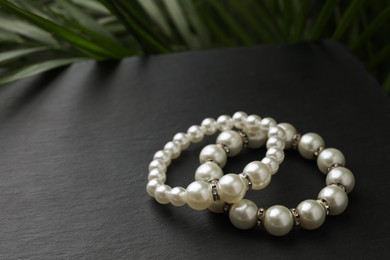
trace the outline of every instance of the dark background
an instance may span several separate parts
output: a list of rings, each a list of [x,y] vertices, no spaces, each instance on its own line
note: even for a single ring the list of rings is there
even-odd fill
[[[56,259],[83,258],[89,259],[190,258],[214,258],[233,259],[247,257],[267,259],[365,259],[382,258],[390,253],[389,218],[390,103],[389,98],[361,64],[336,43],[326,41],[315,44],[304,43],[290,46],[265,46],[178,54],[145,58],[131,58],[118,63],[85,62],[0,88],[0,258]],[[240,110],[274,118],[279,122],[291,122],[301,133],[316,132],[324,138],[327,146],[339,148],[346,155],[347,165],[356,176],[356,188],[349,196],[350,203],[346,211],[338,216],[329,216],[323,226],[315,231],[307,231],[297,228],[285,237],[272,237],[260,228],[242,232],[231,225],[227,215],[217,215],[207,211],[194,211],[188,207],[175,208],[171,205],[160,205],[147,195],[145,188],[148,172],[147,167],[154,152],[160,149],[179,131],[184,131],[193,124],[199,124],[203,118],[233,113]],[[314,161],[303,160],[295,151],[288,151],[279,171],[265,190],[249,193],[248,197],[264,208],[278,203],[292,208],[304,199],[315,198],[325,183],[325,178],[316,167]],[[192,146],[169,167],[167,183],[172,186],[187,186],[193,179],[199,152],[204,145],[215,141],[215,136]],[[264,157],[265,149],[246,150],[236,157],[229,160],[224,170],[239,173],[247,163]]]

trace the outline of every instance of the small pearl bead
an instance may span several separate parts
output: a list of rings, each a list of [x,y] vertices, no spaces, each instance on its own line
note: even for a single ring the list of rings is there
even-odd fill
[[[169,166],[171,162],[171,153],[169,151],[161,150],[159,151],[158,151],[154,154],[153,158],[154,160],[158,160],[158,159],[163,161],[167,167],[168,166]]]
[[[298,143],[298,150],[302,157],[306,158],[307,159],[315,159],[314,153],[318,148],[326,146],[325,145],[325,143],[321,136],[315,133],[308,133],[301,136],[301,137]]]
[[[182,206],[186,204],[186,190],[182,187],[173,187],[171,191],[169,196],[169,200],[173,206]]]
[[[264,188],[270,183],[271,179],[271,173],[269,167],[263,163],[259,161],[254,161],[250,163],[244,168],[243,173],[244,173],[248,176],[252,183],[252,189],[255,190],[259,190]]]
[[[203,132],[200,126],[194,125],[188,129],[187,134],[191,142],[195,143],[199,142],[203,140],[204,136]]]
[[[164,172],[166,172],[167,168],[167,167],[163,161],[158,159],[157,160],[153,160],[149,165],[149,171],[151,171],[151,170],[156,168]]]
[[[238,175],[236,174],[231,173],[225,175],[220,178],[218,183],[217,186],[218,192],[221,199],[222,200],[228,203],[235,203],[241,200],[245,195],[247,188],[246,182]]]
[[[268,149],[272,147],[276,147],[282,149],[286,148],[285,147],[285,142],[283,138],[275,136],[271,136],[267,141],[266,147],[268,148]]]
[[[281,236],[285,235],[291,231],[291,230],[294,225],[294,219],[292,214],[291,211],[287,208],[283,206],[279,205],[276,205],[269,208],[265,211],[264,218],[264,227],[267,231],[269,233],[272,235],[277,236]]]
[[[340,184],[344,186],[346,190],[347,193],[350,193],[353,189],[355,185],[355,180],[354,176],[350,170],[346,168],[342,167],[336,167],[331,170],[328,174],[326,178],[326,183],[327,185],[336,184]]]
[[[284,153],[282,149],[276,147],[272,147],[268,149],[266,153],[266,157],[271,157],[275,159],[279,164],[283,162],[284,158]]]
[[[237,111],[239,112],[234,113],[232,119],[233,119],[233,123],[235,127],[239,129],[243,129],[245,127],[245,123],[248,116],[247,113],[241,111]]]
[[[273,126],[276,126],[277,123],[276,122],[273,118],[267,117],[262,119],[260,125],[261,123],[261,128],[264,133],[268,133],[269,128]]]
[[[279,164],[275,158],[271,157],[266,157],[262,159],[261,162],[268,166],[272,175],[276,173],[277,172],[279,168]]]
[[[153,179],[158,179],[162,181],[164,184],[166,180],[166,173],[160,170],[155,168],[150,171],[148,175],[148,179],[149,181]]]
[[[201,164],[202,164],[208,161],[216,161],[222,169],[225,165],[227,160],[227,156],[225,150],[221,147],[217,145],[213,144],[204,147],[201,151],[199,156],[199,160]]]
[[[247,147],[249,148],[256,149],[262,147],[266,142],[267,138],[266,134],[265,134],[262,132],[253,133],[249,133],[244,130],[247,135],[249,143],[248,143]]]
[[[301,227],[305,229],[311,230],[319,228],[324,222],[326,217],[326,213],[325,208],[316,201],[314,200],[306,200],[302,202],[297,206],[297,211],[299,215]]]
[[[252,228],[256,225],[257,221],[257,211],[258,209],[255,203],[249,200],[245,199],[242,200],[232,205],[229,211],[229,217],[232,224],[236,227],[240,229],[248,229]]]
[[[276,136],[284,139],[286,136],[285,132],[281,127],[277,126],[273,126],[269,128],[268,133],[268,138],[273,137],[271,136]]]
[[[297,133],[297,131],[294,126],[288,123],[281,123],[277,125],[282,128],[285,132],[286,137],[285,138],[286,143],[285,145],[285,149],[290,149],[292,145],[292,142],[293,138]]]
[[[215,134],[218,129],[217,130],[217,125],[216,121],[212,118],[205,118],[201,123],[201,127],[205,135],[211,135]]]
[[[241,151],[243,147],[243,141],[240,135],[235,131],[231,130],[227,130],[219,134],[216,141],[217,144],[222,144],[228,147],[229,151],[228,156],[230,157],[238,155]]]
[[[198,167],[195,173],[195,180],[202,180],[207,182],[213,180],[218,179],[223,176],[223,172],[222,170],[216,163],[212,162],[205,162]]]
[[[228,115],[222,115],[217,118],[217,126],[220,131],[222,131],[231,130],[233,127],[233,119]]]
[[[330,207],[329,215],[338,215],[342,213],[347,207],[348,203],[348,197],[346,193],[343,189],[339,187],[334,185],[330,185],[322,189],[319,194],[318,197],[327,201]]]
[[[257,115],[249,115],[246,120],[245,128],[248,133],[255,133],[260,132],[261,128],[261,118]]]
[[[335,164],[345,165],[345,158],[343,154],[338,149],[332,148],[327,148],[322,151],[319,155],[317,159],[317,165],[321,172],[325,174],[329,173],[328,172],[328,168]]]
[[[214,201],[210,207],[208,209],[213,212],[216,213],[222,213],[226,212],[224,210],[225,202],[221,200],[216,200],[218,201]]]
[[[211,206],[213,202],[213,198],[212,193],[210,187],[208,183],[203,181],[194,181],[187,187],[186,198],[187,203],[192,209],[199,210],[203,210]]]
[[[176,142],[169,141],[164,147],[164,151],[170,152],[172,159],[175,159],[179,157],[181,153],[181,147],[180,143]]]
[[[180,132],[181,133],[177,133],[173,138],[173,141],[179,143],[181,147],[182,150],[184,150],[188,148],[190,144],[190,140],[188,136],[184,133]]]
[[[163,182],[161,180],[157,179],[154,179],[150,180],[147,184],[146,189],[148,194],[152,197],[156,196],[155,195],[155,191],[157,187],[163,185]]]
[[[155,197],[156,201],[160,203],[161,204],[168,204],[169,202],[169,197],[171,189],[170,186],[166,185],[160,185],[156,188],[155,193]]]

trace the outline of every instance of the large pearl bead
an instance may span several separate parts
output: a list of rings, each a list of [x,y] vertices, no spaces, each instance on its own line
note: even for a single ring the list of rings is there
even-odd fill
[[[277,172],[279,168],[279,164],[275,158],[271,157],[266,157],[262,159],[261,162],[268,166],[272,175],[276,173]]]
[[[212,144],[204,147],[201,151],[199,156],[199,160],[201,164],[202,164],[208,161],[216,161],[222,169],[225,165],[227,160],[227,156],[225,150],[221,147],[218,145]]]
[[[186,190],[182,187],[175,187],[171,189],[169,197],[169,201],[170,201],[172,205],[177,206],[182,206],[186,204]]]
[[[230,207],[229,213],[229,217],[232,224],[236,227],[240,229],[248,229],[252,228],[256,225],[257,219],[257,211],[258,209],[255,203],[249,200],[245,199],[242,200],[234,204]]]
[[[212,118],[205,118],[201,123],[201,127],[205,135],[211,135],[215,134],[218,129],[217,130],[217,125],[216,121]]]
[[[344,166],[345,164],[345,158],[343,154],[338,149],[332,148],[327,148],[322,151],[319,155],[317,159],[317,165],[319,169],[322,173],[327,174],[328,172],[328,168],[335,164],[338,164]]]
[[[200,126],[194,125],[187,130],[187,135],[189,138],[191,142],[196,143],[202,141],[204,137],[204,134]]]
[[[157,187],[164,184],[161,180],[154,178],[156,179],[151,179],[147,184],[146,188],[147,192],[151,197],[155,197],[155,191]]]
[[[171,154],[172,159],[175,159],[179,157],[181,153],[181,147],[180,143],[171,141],[164,146],[164,151],[165,151]]]
[[[206,162],[200,165],[197,169],[195,173],[195,180],[202,180],[207,182],[213,180],[218,179],[223,176],[223,172],[222,170],[216,163],[212,162],[207,162],[206,160]]]
[[[235,131],[231,130],[226,130],[228,131],[222,131],[217,138],[216,143],[225,145],[229,150],[228,156],[230,157],[238,155],[241,151],[243,147],[243,141],[240,135]]]
[[[273,118],[267,117],[262,119],[260,125],[261,123],[261,128],[264,133],[268,133],[269,128],[276,125],[277,124],[275,120]]]
[[[285,149],[290,149],[292,145],[292,141],[294,137],[297,133],[297,132],[296,128],[292,125],[288,123],[281,123],[277,125],[282,128],[285,132]]]
[[[166,173],[156,168],[157,169],[153,169],[149,172],[148,177],[148,179],[149,181],[153,179],[158,179],[165,183],[166,179]]]
[[[350,170],[346,168],[342,167],[336,167],[331,170],[328,174],[326,178],[326,183],[327,185],[336,184],[340,184],[344,186],[346,190],[347,193],[351,192],[353,189],[355,185],[355,180],[354,176]]]
[[[302,156],[307,159],[315,159],[314,153],[318,148],[326,146],[325,145],[325,143],[321,136],[315,133],[308,133],[301,136],[301,137],[298,143],[298,150],[301,155]]]
[[[283,206],[279,205],[276,205],[269,208],[265,211],[263,222],[264,222],[264,227],[267,231],[269,233],[272,235],[277,236],[281,236],[285,235],[291,231],[291,230],[294,225],[294,219],[292,214],[291,211],[287,208]]]
[[[190,144],[190,140],[187,134],[181,132],[174,135],[176,136],[173,137],[173,141],[180,144],[182,150],[184,150],[188,148]]]
[[[325,208],[316,201],[314,200],[306,200],[302,202],[297,206],[297,211],[299,215],[300,223],[301,227],[305,229],[311,230],[319,228],[324,222],[326,217],[326,213]]]
[[[260,132],[252,133],[247,132],[244,128],[244,131],[246,134],[248,138],[248,142],[249,140],[247,147],[249,148],[256,149],[262,147],[266,142],[267,138],[266,134],[261,131]]]
[[[228,203],[235,203],[239,201],[244,197],[247,190],[247,184],[239,175],[231,173],[225,175],[220,178],[217,185],[218,193],[221,199],[222,200]]]
[[[163,150],[159,150],[161,151],[158,151],[154,154],[153,159],[154,160],[161,160],[166,164],[164,165],[169,166],[171,162],[171,153],[169,151]]]
[[[347,208],[348,204],[348,197],[346,193],[343,189],[339,187],[334,185],[331,185],[326,187],[321,190],[318,196],[318,198],[326,200],[330,207],[329,212],[330,215],[338,215],[340,214]]]
[[[250,163],[244,168],[243,173],[247,175],[251,181],[252,183],[252,189],[257,190],[263,189],[264,188],[270,183],[271,179],[271,173],[269,167],[263,163],[259,161],[254,161]]]
[[[206,209],[210,206],[211,206],[213,202],[213,198],[209,183],[202,181],[194,181],[187,187],[186,196],[186,200],[188,205],[193,209],[198,210],[202,210]]]
[[[159,185],[156,189],[154,194],[156,201],[160,203],[161,204],[167,204],[170,202],[169,199],[171,188],[170,186],[166,185]]]
[[[245,127],[245,123],[248,116],[247,113],[241,111],[237,111],[239,112],[234,113],[232,119],[233,119],[233,123],[235,127],[239,129],[243,129]]]
[[[246,119],[245,128],[248,133],[255,133],[260,132],[261,128],[261,118],[257,115],[249,115]]]
[[[217,126],[220,131],[222,131],[231,130],[233,127],[233,119],[228,115],[222,115],[217,118]]]

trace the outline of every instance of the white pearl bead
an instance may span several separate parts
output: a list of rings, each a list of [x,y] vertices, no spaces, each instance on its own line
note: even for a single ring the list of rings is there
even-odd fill
[[[170,201],[172,205],[177,206],[182,206],[186,204],[186,190],[182,187],[175,187],[171,189],[169,197],[169,201]]]
[[[261,128],[261,118],[257,115],[249,115],[246,120],[245,127],[246,131],[249,133],[255,133],[260,132]]]
[[[268,149],[266,153],[266,157],[271,157],[275,159],[279,164],[283,162],[284,158],[284,153],[282,149],[276,147],[272,147]]]
[[[161,204],[167,204],[170,202],[169,199],[171,188],[170,186],[166,185],[160,185],[156,188],[155,193],[155,197],[156,201],[160,203]]]
[[[232,224],[236,227],[240,229],[248,229],[252,228],[256,225],[257,221],[257,211],[258,209],[255,203],[249,200],[245,199],[242,200],[234,204],[230,207],[229,213],[229,217]]]
[[[199,160],[201,164],[202,164],[208,161],[216,161],[222,169],[225,165],[227,160],[227,156],[225,150],[221,147],[217,145],[213,144],[204,147],[201,151],[199,156]]]
[[[275,158],[271,157],[266,157],[262,159],[261,162],[268,166],[272,175],[276,173],[277,172],[279,168],[279,164]]]
[[[218,193],[221,199],[222,200],[228,203],[235,203],[239,201],[244,197],[247,190],[247,186],[246,181],[243,180],[240,176],[236,174],[231,173],[225,175],[220,178],[217,185]]]
[[[157,179],[153,179],[151,180],[147,183],[146,189],[148,191],[146,192],[150,195],[148,196],[154,197],[155,195],[155,191],[157,187],[163,185],[163,182],[161,180]]]
[[[151,170],[156,168],[164,172],[166,172],[167,168],[166,164],[161,160],[157,159],[152,161],[151,162],[148,167],[149,169],[150,172]]]
[[[164,151],[170,152],[172,159],[175,159],[179,157],[181,153],[181,147],[180,143],[176,142],[169,141],[164,147]]]
[[[270,183],[271,179],[271,173],[269,167],[263,163],[259,161],[254,161],[250,163],[244,168],[243,173],[247,175],[251,181],[252,183],[252,189],[255,190],[259,190],[264,188]]]
[[[201,123],[201,127],[205,135],[211,135],[215,134],[218,129],[217,130],[217,125],[216,121],[212,118],[205,118]]]
[[[233,127],[233,119],[228,115],[222,115],[217,118],[217,126],[220,131],[222,131],[231,130]]]
[[[276,136],[284,139],[286,136],[285,132],[281,127],[277,126],[273,126],[269,128],[267,136],[269,137],[267,138],[273,137],[271,136]]]
[[[217,138],[216,143],[225,145],[229,149],[229,153],[227,155],[230,157],[238,155],[241,151],[243,147],[243,141],[240,135],[235,131],[231,130],[226,130],[228,131],[222,131]]]
[[[268,117],[261,119],[261,128],[264,133],[268,133],[269,128],[273,126],[276,126],[277,123],[276,122],[273,118]]]
[[[208,209],[213,212],[216,213],[222,213],[226,212],[224,210],[225,202],[221,200],[216,200],[218,201],[214,201],[210,207]]]
[[[184,150],[188,148],[190,144],[190,140],[188,136],[184,133],[180,132],[181,133],[177,133],[173,138],[173,141],[179,143],[181,147],[182,150]]]
[[[335,164],[338,164],[344,166],[345,164],[345,158],[343,154],[338,149],[332,148],[327,148],[322,151],[319,155],[317,159],[317,165],[319,169],[322,173],[327,174],[328,172],[328,168]]]
[[[298,150],[302,157],[306,158],[307,159],[315,159],[314,153],[318,148],[326,146],[325,145],[325,143],[321,136],[315,133],[307,133],[302,136],[301,137],[298,143]]]
[[[202,180],[207,182],[213,180],[218,179],[223,176],[223,172],[222,170],[216,163],[212,162],[205,162],[198,167],[195,173],[195,180]]]
[[[346,168],[342,167],[336,167],[331,170],[328,174],[326,178],[326,183],[327,185],[336,184],[340,184],[344,186],[346,190],[347,193],[350,193],[353,189],[355,185],[355,180],[354,176],[350,170]]]
[[[290,149],[292,145],[292,142],[293,138],[297,133],[297,132],[296,128],[292,125],[288,123],[281,123],[277,125],[282,128],[285,132],[286,137],[285,138],[286,143],[285,145],[285,149]]]
[[[167,167],[168,166],[169,166],[171,162],[171,153],[169,151],[161,150],[159,151],[158,151],[154,154],[153,159],[154,160],[158,160],[158,159],[163,161]]]
[[[256,133],[250,133],[245,130],[244,131],[248,138],[248,142],[249,140],[247,147],[249,148],[256,149],[262,147],[266,142],[267,138],[266,134],[261,131]]]
[[[276,205],[269,208],[265,211],[264,218],[264,227],[267,231],[269,233],[272,235],[277,236],[281,236],[285,235],[291,231],[291,230],[294,225],[294,219],[292,214],[291,211],[287,208],[283,206],[279,205]]]
[[[187,130],[187,134],[191,142],[195,143],[199,142],[203,140],[204,136],[203,132],[200,126],[194,125]]]
[[[324,222],[326,217],[326,212],[324,207],[316,201],[314,200],[306,200],[302,202],[296,208],[299,216],[300,222],[301,227],[308,230],[311,230],[319,228]]]
[[[276,136],[271,136],[267,141],[266,146],[268,149],[272,147],[276,147],[282,149],[286,148],[285,147],[285,142],[283,138]]]
[[[186,195],[186,199],[188,206],[189,206],[193,209],[198,210],[203,210],[211,206],[213,202],[213,198],[210,186],[207,182],[201,181],[193,181],[187,188]]]
[[[239,112],[234,113],[232,119],[233,119],[233,123],[235,127],[239,129],[243,129],[245,127],[245,123],[248,116],[247,113],[241,111],[237,111]]]
[[[158,179],[162,181],[164,184],[166,180],[166,173],[160,170],[155,168],[150,171],[148,175],[148,179],[149,181],[153,179]]]
[[[348,204],[348,197],[346,193],[343,189],[339,187],[334,185],[330,185],[322,189],[319,194],[318,197],[327,201],[330,207],[329,212],[330,215],[338,215],[340,214],[347,208]]]

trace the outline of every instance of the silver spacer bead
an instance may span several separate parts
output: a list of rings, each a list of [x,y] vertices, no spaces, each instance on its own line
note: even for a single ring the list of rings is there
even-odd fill
[[[249,143],[249,139],[247,135],[244,131],[240,130],[237,131],[240,136],[241,137],[243,142],[243,146],[246,147]]]
[[[313,154],[316,159],[319,155],[324,149],[324,148],[325,147],[321,146],[316,150],[315,150]]]
[[[329,185],[337,186],[343,189],[344,191],[345,193],[346,191],[346,187],[343,185],[339,183],[332,183]]]
[[[344,165],[336,163],[332,165],[327,169],[328,173],[333,169],[337,167],[344,167]]]
[[[326,215],[329,215],[330,211],[330,207],[328,202],[324,199],[320,198],[318,198],[317,201],[318,202],[323,206],[326,212]]]
[[[249,176],[244,173],[242,173],[238,175],[240,176],[240,177],[244,179],[247,183],[248,190],[249,189],[253,188],[252,187],[252,182],[249,177]]]
[[[215,165],[219,165],[217,166],[221,168],[220,163],[214,160],[210,159],[209,159],[205,161],[207,162],[211,162],[217,164]]]
[[[301,134],[298,133],[294,135],[292,141],[291,146],[292,144],[292,149],[296,150],[298,146],[299,141],[301,137]]]
[[[219,146],[227,153],[225,154],[229,154],[230,152],[230,150],[226,145],[222,144],[216,144]]]
[[[298,212],[296,208],[291,208],[290,210],[294,218],[294,221],[296,226],[300,225],[300,218]]]
[[[263,227],[264,216],[265,210],[264,208],[259,208],[257,214],[257,224],[259,227]]]
[[[215,201],[216,201],[220,200],[220,196],[219,198],[217,187],[218,179],[214,179],[214,180],[209,181],[211,188],[214,202]]]
[[[230,209],[231,205],[232,204],[226,203],[225,203],[223,207],[223,211],[226,213],[228,213]]]

